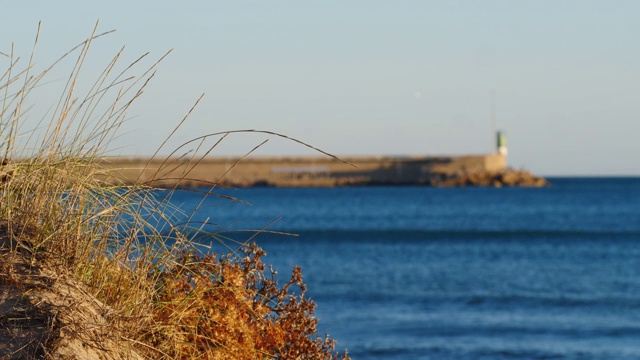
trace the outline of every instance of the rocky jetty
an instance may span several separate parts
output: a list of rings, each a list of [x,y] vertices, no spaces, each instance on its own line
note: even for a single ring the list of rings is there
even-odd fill
[[[528,171],[508,169],[505,157],[498,154],[472,156],[416,157],[349,157],[343,161],[325,157],[300,157],[282,158],[272,157],[240,159],[211,158],[192,162],[175,159],[162,160],[118,158],[102,162],[106,174],[112,173],[118,176],[105,177],[104,181],[122,185],[128,185],[136,183],[160,188],[175,187],[209,187],[216,185],[235,187],[331,187],[403,185],[446,186],[481,186],[506,187],[517,186],[540,187],[550,185],[545,179],[533,175]]]
[[[452,187],[472,186],[483,187],[545,187],[551,185],[546,179],[535,176],[528,171],[520,170],[507,169],[499,172],[486,172],[464,173],[429,181],[429,185],[433,186]]]
[[[534,176],[530,171],[507,169],[499,172],[490,172],[484,171],[468,173],[440,174],[427,180],[411,182],[376,181],[366,177],[330,178],[319,179],[315,178],[309,179],[302,178],[281,183],[274,182],[272,183],[262,179],[254,182],[249,181],[242,183],[235,183],[222,181],[221,185],[232,187],[332,187],[402,185],[420,185],[440,187],[543,187],[552,185],[547,180],[541,177]],[[199,185],[204,187],[204,185],[189,183],[182,183],[181,186],[190,187]]]

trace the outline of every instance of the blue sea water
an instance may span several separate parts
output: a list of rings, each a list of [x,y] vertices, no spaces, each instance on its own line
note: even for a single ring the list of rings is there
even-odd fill
[[[298,188],[252,188],[220,191],[252,205],[217,198],[204,203],[194,221],[210,221],[220,225],[208,227],[240,241],[252,238],[268,252],[265,262],[273,264],[284,278],[294,265],[302,265],[309,296],[316,301],[319,330],[338,340],[337,349],[347,348],[354,359],[640,359],[640,178],[557,178],[549,188],[446,188],[412,187]],[[188,210],[194,208],[201,199],[194,193],[176,193],[172,201]],[[260,229],[269,224],[268,230],[299,234],[291,236],[234,231],[240,229]]]

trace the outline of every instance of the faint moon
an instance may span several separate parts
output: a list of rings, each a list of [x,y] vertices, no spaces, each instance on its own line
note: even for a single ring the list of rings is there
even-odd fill
[[[416,91],[414,92],[414,96],[416,99],[420,99],[422,97],[422,93],[418,91]]]

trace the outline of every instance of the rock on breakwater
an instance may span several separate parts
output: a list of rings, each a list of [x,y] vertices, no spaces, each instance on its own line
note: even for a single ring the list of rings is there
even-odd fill
[[[499,172],[481,172],[466,174],[464,173],[455,175],[447,178],[435,179],[429,182],[429,185],[436,186],[450,187],[463,186],[496,187],[512,187],[516,186],[533,187],[543,187],[552,185],[546,179],[534,176],[530,171],[507,169]]]

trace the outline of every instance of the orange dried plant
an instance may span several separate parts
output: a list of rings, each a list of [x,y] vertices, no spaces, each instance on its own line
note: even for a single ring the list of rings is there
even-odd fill
[[[261,259],[266,253],[254,243],[242,249],[244,257],[237,261],[231,256],[183,254],[171,269],[163,270],[161,277],[162,290],[158,293],[156,321],[165,325],[153,327],[168,331],[148,335],[154,338],[153,345],[166,354],[176,358],[245,359],[349,359],[347,353],[341,356],[334,352],[336,342],[327,336],[319,336],[316,330],[318,321],[314,314],[316,304],[305,296],[306,291],[300,267],[295,267],[289,281],[279,288],[273,269],[267,269]]]

